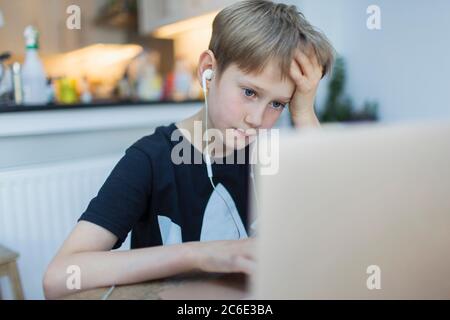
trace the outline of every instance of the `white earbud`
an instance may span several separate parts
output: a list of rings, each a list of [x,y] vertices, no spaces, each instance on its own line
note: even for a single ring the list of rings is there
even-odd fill
[[[203,91],[205,94],[206,95],[207,86],[206,83],[207,80],[211,80],[214,74],[213,70],[211,69],[207,69],[203,72],[202,77],[202,87]]]

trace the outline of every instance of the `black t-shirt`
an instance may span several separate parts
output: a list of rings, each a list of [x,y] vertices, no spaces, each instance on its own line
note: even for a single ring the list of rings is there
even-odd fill
[[[248,210],[249,146],[231,155],[236,160],[240,157],[246,157],[244,162],[229,164],[226,159],[212,164],[213,174],[214,190],[207,175],[207,170],[201,154],[181,133],[173,122],[171,125],[158,127],[153,134],[143,137],[126,150],[125,154],[114,168],[96,196],[91,201],[79,220],[89,221],[108,230],[119,238],[114,248],[119,248],[131,230],[131,248],[137,248],[193,241],[228,240],[243,238],[247,237],[248,225]],[[186,161],[179,163],[179,159],[173,163],[172,153],[181,155]],[[171,139],[173,132],[179,139],[175,141]]]

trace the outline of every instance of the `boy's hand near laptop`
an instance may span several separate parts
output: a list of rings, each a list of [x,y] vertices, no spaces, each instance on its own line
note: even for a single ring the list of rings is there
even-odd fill
[[[200,271],[208,272],[231,273],[239,273],[252,274],[255,268],[255,254],[254,249],[255,243],[255,239],[247,238],[248,239],[205,242],[195,242],[191,243],[193,250],[192,252],[194,264]]]

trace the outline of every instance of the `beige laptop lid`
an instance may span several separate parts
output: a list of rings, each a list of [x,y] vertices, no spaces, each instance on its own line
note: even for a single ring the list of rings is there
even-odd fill
[[[251,283],[256,298],[283,299],[383,299],[450,298],[450,123],[430,123],[387,126],[354,127],[343,129],[324,129],[318,132],[297,132],[280,136],[279,173],[258,177],[259,218],[258,273]]]

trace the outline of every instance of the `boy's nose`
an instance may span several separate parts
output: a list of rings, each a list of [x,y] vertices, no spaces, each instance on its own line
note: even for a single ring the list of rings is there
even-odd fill
[[[266,110],[265,105],[261,105],[263,106],[254,107],[249,110],[245,119],[246,123],[253,128],[258,128],[262,126],[265,110]]]

